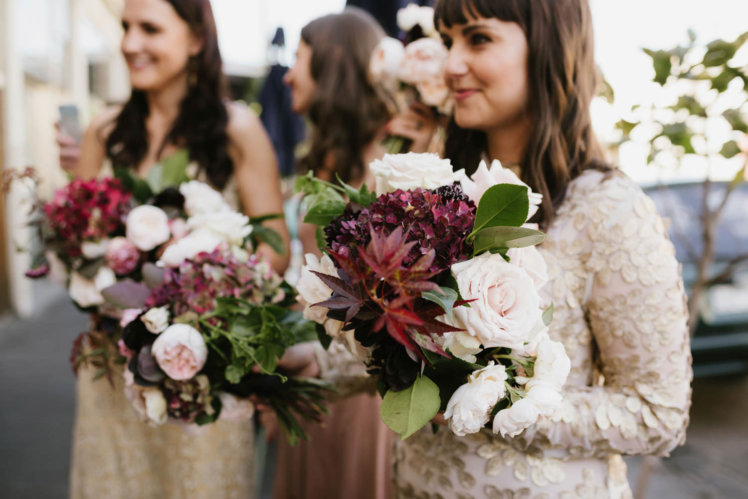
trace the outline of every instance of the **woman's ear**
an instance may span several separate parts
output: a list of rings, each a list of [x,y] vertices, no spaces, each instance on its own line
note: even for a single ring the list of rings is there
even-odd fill
[[[204,45],[204,38],[193,33],[191,33],[190,37],[188,50],[190,56],[195,56],[199,54],[203,49]]]

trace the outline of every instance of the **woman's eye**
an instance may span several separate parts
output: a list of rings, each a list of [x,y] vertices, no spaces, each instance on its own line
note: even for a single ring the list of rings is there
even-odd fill
[[[451,48],[452,42],[453,41],[449,38],[445,36],[442,36],[442,42],[444,46],[448,49]]]
[[[489,37],[485,35],[477,33],[472,35],[471,34],[470,40],[472,45],[481,45],[487,43],[491,41]]]
[[[121,24],[124,32],[127,32],[129,28],[129,23],[123,21]]]
[[[160,30],[157,26],[149,23],[144,23],[143,25],[143,29],[146,33],[151,34],[155,34],[161,31]]]

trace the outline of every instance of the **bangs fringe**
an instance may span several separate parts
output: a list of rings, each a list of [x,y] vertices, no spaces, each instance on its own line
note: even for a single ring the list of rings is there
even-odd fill
[[[507,22],[515,22],[524,28],[527,24],[529,12],[526,5],[529,0],[438,0],[434,13],[434,23],[437,29],[442,25],[449,28],[457,24],[466,24],[470,19],[483,18],[490,18],[494,17]]]

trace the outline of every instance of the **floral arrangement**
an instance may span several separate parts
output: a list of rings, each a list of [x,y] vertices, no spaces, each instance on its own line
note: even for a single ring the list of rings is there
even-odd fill
[[[123,319],[123,332],[118,351],[128,360],[125,375],[125,393],[139,413],[150,423],[161,424],[169,420],[190,424],[207,424],[218,419],[243,420],[253,415],[253,401],[263,403],[273,408],[288,439],[292,443],[305,436],[296,415],[317,421],[325,411],[323,403],[327,386],[319,381],[299,378],[286,378],[275,372],[276,365],[286,348],[310,337],[308,330],[287,307],[294,301],[291,289],[269,265],[255,255],[237,251],[223,243],[211,252],[201,252],[175,266],[166,268],[160,284],[153,288],[142,309],[127,310]]]
[[[448,52],[438,37],[433,24],[433,8],[411,4],[397,12],[398,25],[405,33],[405,44],[399,40],[389,37],[383,38],[371,56],[369,70],[371,80],[392,105],[394,113],[404,111],[415,100],[431,108],[437,121],[444,121],[451,111],[453,104],[444,76]],[[404,139],[390,136],[387,140],[388,151],[393,152],[402,152],[407,149]]]
[[[309,176],[300,179],[296,188],[306,193],[307,221],[319,225],[318,238],[325,256],[320,259],[308,254],[297,289],[305,317],[321,325],[318,329],[323,344],[352,335],[360,348],[355,349],[376,379],[383,397],[382,420],[405,439],[427,423],[441,410],[456,435],[475,433],[493,419],[493,432],[515,436],[544,415],[551,415],[561,403],[560,389],[569,373],[569,361],[561,344],[550,340],[547,331],[553,308],[541,298],[540,291],[548,279],[544,260],[535,247],[545,236],[526,222],[536,212],[542,198],[534,193],[511,171],[494,162],[489,169],[483,162],[472,177],[453,172],[450,162],[432,154],[387,155],[369,165],[376,178],[377,194],[322,182]]]

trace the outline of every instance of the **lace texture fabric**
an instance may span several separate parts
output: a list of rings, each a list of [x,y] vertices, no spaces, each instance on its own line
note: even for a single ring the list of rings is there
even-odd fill
[[[467,437],[457,437],[442,426],[435,433],[428,427],[396,445],[395,484],[398,498],[512,498],[631,497],[621,454],[666,455],[676,446],[684,442],[690,404],[691,362],[684,291],[673,247],[651,200],[631,180],[618,173],[608,176],[590,170],[574,180],[540,250],[547,261],[551,280],[541,294],[555,309],[549,336],[563,343],[573,366],[565,389],[563,406],[553,418],[543,420],[514,439],[505,439],[486,430]]]

